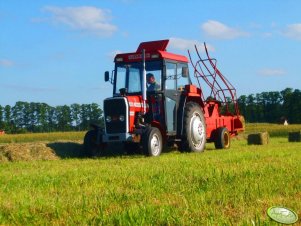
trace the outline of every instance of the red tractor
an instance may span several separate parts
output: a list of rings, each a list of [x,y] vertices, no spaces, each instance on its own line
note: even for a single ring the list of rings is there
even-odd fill
[[[204,152],[206,142],[214,142],[216,149],[230,148],[230,137],[237,135],[239,131],[244,131],[244,121],[239,112],[235,88],[231,84],[216,67],[216,60],[209,57],[206,45],[204,47],[207,57],[202,59],[196,46],[195,47],[197,59],[196,63],[192,64],[192,56],[188,50],[190,62],[194,70],[194,78],[199,86],[193,84],[188,69],[189,61],[187,57],[165,51],[170,40],[160,40],[158,41],[144,42],[140,44],[136,52],[115,55],[115,68],[111,77],[109,72],[105,72],[105,81],[110,81],[113,85],[113,96],[104,100],[104,129],[94,125],[92,130],[88,131],[84,139],[84,146],[87,153],[93,154],[96,149],[103,148],[107,143],[122,142],[126,151],[129,152],[142,149],[147,156],[159,156],[166,144],[177,144],[180,151]],[[202,81],[206,88],[201,87]]]

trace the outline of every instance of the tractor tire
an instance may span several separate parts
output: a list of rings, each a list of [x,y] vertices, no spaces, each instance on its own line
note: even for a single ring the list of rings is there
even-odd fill
[[[185,107],[183,127],[183,133],[181,142],[179,146],[179,150],[181,151],[198,152],[203,152],[205,148],[206,140],[206,125],[204,117],[203,112],[198,104],[194,102],[188,102]]]
[[[97,130],[90,130],[85,134],[83,146],[83,155],[86,157],[91,157],[96,155],[98,147],[96,143],[97,137]]]
[[[144,132],[142,135],[142,141],[141,139],[144,154],[147,156],[150,156],[155,157],[160,155],[162,151],[163,147],[163,141],[161,133],[159,129],[155,127],[148,127]]]
[[[214,142],[216,150],[217,149],[226,149],[230,148],[230,134],[227,128],[225,127],[220,127],[216,129],[216,137]]]

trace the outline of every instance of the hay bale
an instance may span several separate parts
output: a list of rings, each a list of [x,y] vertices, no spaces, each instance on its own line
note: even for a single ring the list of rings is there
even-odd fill
[[[42,160],[52,160],[59,159],[51,148],[47,147],[45,143],[24,143],[20,144],[8,144],[0,147],[0,162],[12,161],[23,161]]]
[[[299,132],[289,132],[288,141],[291,142],[301,142],[301,131],[297,131]]]
[[[265,145],[269,143],[269,133],[267,132],[262,132],[260,133],[249,134],[248,137],[248,145],[253,145],[251,144],[258,145]]]

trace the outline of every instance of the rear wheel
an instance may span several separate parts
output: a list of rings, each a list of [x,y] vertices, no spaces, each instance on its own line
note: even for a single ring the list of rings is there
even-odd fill
[[[148,156],[158,156],[161,154],[163,146],[163,142],[161,133],[159,129],[155,127],[148,127],[144,133],[143,132],[142,140],[142,144],[144,153]]]
[[[217,149],[226,149],[230,148],[230,134],[227,128],[225,127],[221,127],[216,130],[216,137],[214,142],[216,150]]]
[[[182,151],[203,152],[205,148],[206,140],[206,126],[205,121],[202,110],[198,104],[194,102],[188,102],[186,105],[185,109],[183,127],[183,132],[182,141],[179,148]]]

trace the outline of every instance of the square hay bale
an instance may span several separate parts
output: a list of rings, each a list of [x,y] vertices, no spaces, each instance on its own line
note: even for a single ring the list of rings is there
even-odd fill
[[[262,132],[260,133],[249,134],[248,137],[248,145],[253,145],[251,144],[258,145],[265,145],[269,143],[269,133],[267,132]]]
[[[288,141],[291,142],[301,142],[301,131],[297,131],[299,132],[289,132]]]

